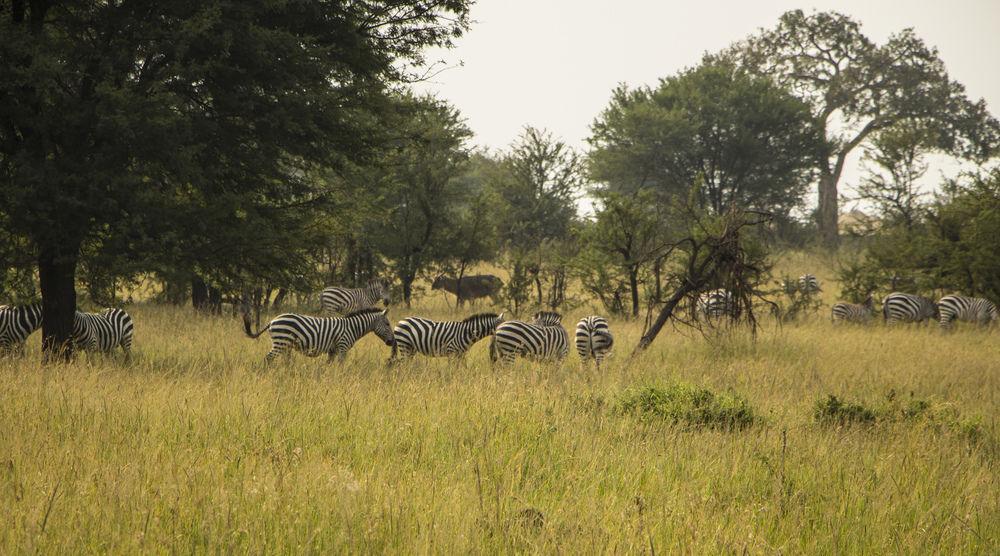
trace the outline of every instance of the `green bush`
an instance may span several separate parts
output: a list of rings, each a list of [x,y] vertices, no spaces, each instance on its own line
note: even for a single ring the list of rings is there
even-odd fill
[[[741,429],[752,425],[759,420],[754,411],[745,398],[734,394],[726,393],[718,394],[706,389],[697,388],[687,384],[676,384],[665,387],[650,386],[626,391],[620,395],[615,408],[617,413],[636,416],[644,420],[664,420],[672,423],[700,427],[727,429]]]
[[[861,404],[842,401],[834,395],[830,394],[824,399],[818,400],[814,406],[813,416],[816,421],[822,424],[848,425],[853,424],[872,424],[876,421],[877,415],[876,411]]]

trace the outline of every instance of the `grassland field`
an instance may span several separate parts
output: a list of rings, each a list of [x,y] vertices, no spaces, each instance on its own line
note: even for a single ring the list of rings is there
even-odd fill
[[[342,365],[299,355],[266,369],[262,362],[270,343],[244,337],[237,318],[196,316],[188,309],[141,303],[128,307],[136,322],[135,356],[129,365],[118,356],[79,357],[72,365],[42,366],[37,333],[30,339],[25,358],[0,360],[0,553],[300,553],[810,553],[996,554],[1000,547],[1000,485],[998,481],[1000,382],[1000,331],[964,327],[945,335],[935,327],[832,327],[827,314],[838,290],[826,261],[796,254],[782,259],[779,272],[819,271],[827,304],[816,317],[794,325],[767,324],[755,344],[739,332],[709,341],[690,330],[667,328],[646,353],[629,359],[643,323],[613,320],[617,352],[603,368],[582,367],[574,354],[559,365],[520,361],[510,368],[492,368],[484,340],[461,362],[425,358],[388,368],[389,348],[371,336],[360,341]],[[669,389],[678,383],[744,398],[756,415],[747,427],[712,427],[621,412],[620,400],[645,387]],[[816,403],[831,394],[875,409],[923,399],[949,420],[886,419],[868,423],[823,424],[814,417]],[[411,314],[455,318],[438,291],[408,309],[393,307],[392,320]],[[592,309],[583,306],[565,317],[568,326]]]

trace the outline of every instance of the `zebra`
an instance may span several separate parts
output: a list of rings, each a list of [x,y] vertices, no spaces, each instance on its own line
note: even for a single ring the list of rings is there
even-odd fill
[[[365,287],[359,288],[327,287],[321,291],[320,300],[323,311],[333,314],[339,313],[344,315],[364,309],[375,308],[380,300],[387,308],[390,302],[388,285],[383,279],[373,279]]]
[[[957,320],[976,323],[982,325],[993,324],[1000,316],[997,306],[992,302],[986,299],[952,295],[948,295],[939,300],[937,306],[940,316],[940,325],[942,329],[949,329],[953,321]]]
[[[397,357],[410,357],[417,353],[433,357],[438,356],[461,357],[470,349],[473,344],[488,336],[492,335],[499,324],[503,322],[503,314],[481,313],[469,317],[461,321],[435,321],[419,317],[410,317],[398,322],[393,332],[394,341],[393,360]]]
[[[272,362],[276,357],[293,349],[303,352],[306,356],[315,357],[323,353],[328,353],[328,360],[336,359],[343,361],[351,347],[361,338],[370,332],[374,332],[388,346],[394,346],[392,329],[387,317],[388,309],[369,308],[355,311],[343,317],[317,317],[288,313],[277,316],[258,332],[253,333],[249,312],[244,313],[244,331],[248,337],[256,339],[266,331],[270,332],[272,346],[265,359],[266,364]]]
[[[41,327],[42,321],[42,305],[37,303],[32,305],[14,306],[0,305],[0,353],[14,353],[19,355],[23,354],[26,340],[30,335]]]
[[[87,313],[75,311],[72,340],[74,345],[86,351],[93,351],[109,353],[120,345],[128,359],[129,357],[134,334],[134,323],[129,314],[124,310],[115,308],[109,308],[101,313]]]
[[[565,358],[569,351],[568,333],[561,324],[561,317],[558,313],[548,312],[540,312],[535,315],[532,323],[516,320],[503,322],[497,326],[490,348],[490,357],[493,362],[500,361],[507,364],[512,363],[517,356],[527,357],[535,359],[551,359],[560,360]]]
[[[936,319],[938,315],[937,305],[930,299],[920,296],[897,292],[892,292],[883,301],[883,314],[886,324],[893,324],[897,322],[922,322],[926,319]]]
[[[600,316],[593,315],[582,318],[578,323],[576,329],[576,342],[577,352],[585,363],[590,357],[594,359],[598,368],[604,359],[610,352],[613,345],[613,338],[606,319]]]
[[[833,323],[845,322],[860,323],[867,323],[872,319],[874,306],[874,301],[872,296],[868,296],[863,304],[857,304],[842,302],[837,303],[832,306],[831,319]]]
[[[798,278],[798,292],[807,295],[811,295],[821,291],[820,283],[814,274],[804,274]]]
[[[724,289],[716,289],[700,294],[697,300],[697,307],[700,313],[710,318],[715,318],[730,315],[734,312],[735,307],[732,294],[728,291]]]

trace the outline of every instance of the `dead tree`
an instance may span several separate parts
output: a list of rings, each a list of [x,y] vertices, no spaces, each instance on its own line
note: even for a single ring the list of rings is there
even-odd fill
[[[766,280],[769,269],[765,253],[746,242],[745,234],[773,221],[769,213],[744,209],[732,209],[722,216],[705,216],[687,207],[686,216],[691,224],[687,236],[671,244],[666,258],[679,262],[678,268],[668,281],[678,285],[659,309],[659,313],[648,325],[632,355],[648,348],[669,320],[676,319],[675,312],[685,299],[694,300],[700,293],[713,288],[722,288],[728,291],[734,306],[728,318],[733,322],[746,323],[754,335],[759,325],[754,310],[754,300],[761,297],[756,287]]]

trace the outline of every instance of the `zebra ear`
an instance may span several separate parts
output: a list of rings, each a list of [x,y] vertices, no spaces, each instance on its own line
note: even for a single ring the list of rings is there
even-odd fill
[[[387,308],[383,310],[382,313],[383,316],[387,316],[388,310],[388,308]]]
[[[503,321],[505,313],[503,312],[501,312],[498,316],[498,321]]]

